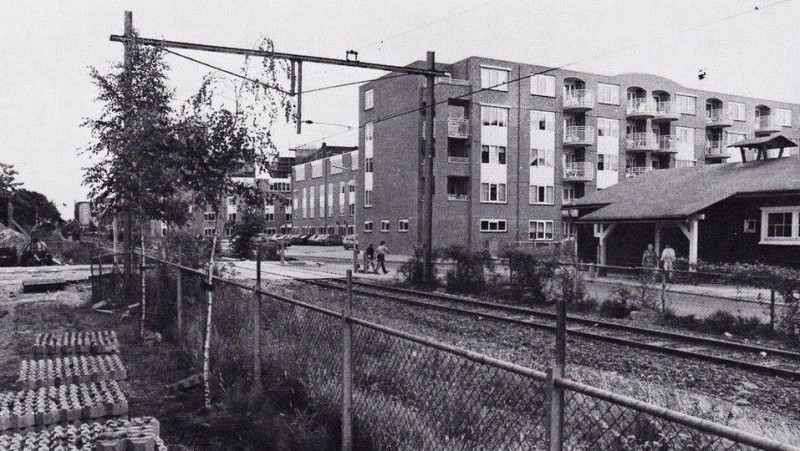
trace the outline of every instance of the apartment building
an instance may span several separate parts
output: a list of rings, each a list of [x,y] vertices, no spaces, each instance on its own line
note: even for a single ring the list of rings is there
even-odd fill
[[[361,167],[357,147],[328,146],[324,143],[317,151],[303,156],[298,152],[298,160],[292,171],[292,200],[294,233],[310,234],[321,233],[345,235],[355,233],[357,175]]]
[[[737,161],[741,157],[726,147],[744,138],[780,132],[797,140],[800,105],[692,89],[660,76],[638,73],[608,76],[477,57],[471,57],[452,64],[439,64],[436,68],[451,74],[435,82],[434,247],[456,244],[497,252],[511,242],[522,242],[545,245],[574,237],[574,225],[562,218],[561,207],[589,193],[654,170]],[[389,74],[360,87],[360,132],[358,157],[364,169],[356,174],[356,201],[359,232],[387,242],[396,251],[408,253],[419,241],[422,194],[420,173],[424,134],[425,79],[420,77]],[[411,65],[425,67],[423,61]]]

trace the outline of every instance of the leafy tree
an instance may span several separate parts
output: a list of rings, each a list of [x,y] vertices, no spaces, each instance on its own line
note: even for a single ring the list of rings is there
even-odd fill
[[[253,255],[253,248],[255,240],[258,234],[264,231],[266,223],[265,218],[259,211],[252,209],[247,211],[233,224],[232,231],[232,247],[233,255],[239,258],[250,259]]]
[[[22,183],[16,181],[16,177],[18,174],[13,165],[7,164],[0,162],[0,200],[7,200]]]
[[[63,223],[60,213],[54,203],[41,193],[23,188],[16,190],[10,199],[14,209],[14,217],[17,222],[24,227],[29,230],[38,225],[45,224],[59,225]],[[7,221],[7,212],[4,205],[0,210],[0,217]]]

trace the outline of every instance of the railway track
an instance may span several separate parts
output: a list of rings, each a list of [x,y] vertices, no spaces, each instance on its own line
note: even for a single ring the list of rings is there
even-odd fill
[[[787,350],[763,347],[750,344],[627,325],[577,316],[568,315],[568,337],[606,343],[689,359],[702,361],[762,374],[800,380],[800,353]],[[482,318],[519,326],[551,331],[555,331],[555,313],[523,307],[506,305],[439,293],[431,293],[403,288],[385,286],[353,280],[353,294],[365,295],[372,299],[376,297],[418,307],[429,308],[456,314]],[[302,281],[319,287],[341,291],[345,291],[346,287],[341,279],[303,279]]]

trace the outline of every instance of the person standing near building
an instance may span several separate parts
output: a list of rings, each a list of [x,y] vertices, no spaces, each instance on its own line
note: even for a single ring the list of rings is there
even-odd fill
[[[653,244],[648,244],[647,248],[643,253],[641,265],[643,269],[643,278],[651,277],[655,275],[651,270],[658,267],[658,256],[654,249]]]
[[[676,255],[674,249],[671,248],[669,244],[666,244],[662,252],[661,258],[662,266],[663,270],[667,272],[667,277],[671,282],[673,275],[673,266],[676,259]]]
[[[391,253],[387,246],[385,241],[381,241],[380,244],[376,250],[377,254],[378,267],[382,268],[383,274],[387,274],[388,272],[385,266],[385,259],[386,255]],[[377,266],[375,271],[377,274]]]
[[[374,258],[375,256],[375,248],[373,247],[373,243],[369,243],[368,247],[365,249],[364,256],[364,273],[367,273],[371,267],[373,272],[377,274],[377,269]]]

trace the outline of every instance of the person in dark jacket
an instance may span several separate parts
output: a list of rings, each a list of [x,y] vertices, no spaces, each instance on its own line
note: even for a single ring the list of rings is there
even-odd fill
[[[364,273],[367,273],[372,267],[372,272],[377,273],[377,268],[375,264],[375,249],[373,243],[369,243],[369,244],[365,251],[364,258]]]

